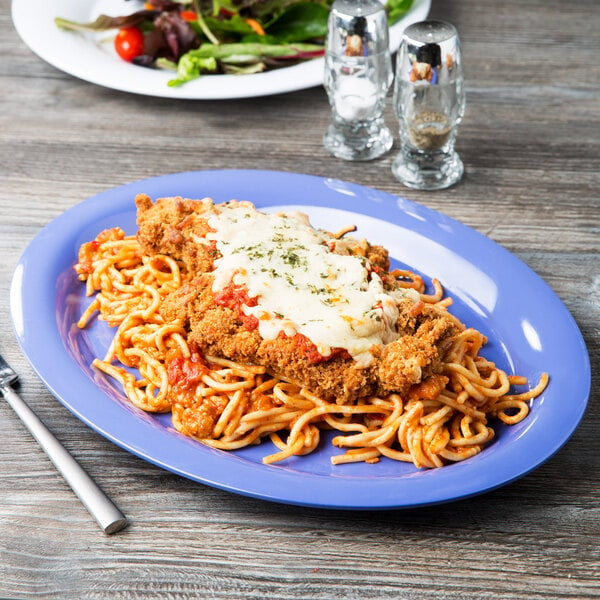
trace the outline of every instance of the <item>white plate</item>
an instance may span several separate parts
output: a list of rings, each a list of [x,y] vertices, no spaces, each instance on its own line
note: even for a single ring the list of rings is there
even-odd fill
[[[113,49],[111,32],[97,33],[64,31],[55,25],[54,18],[60,17],[76,21],[92,21],[101,13],[114,16],[130,14],[139,8],[134,2],[120,0],[12,0],[12,16],[15,27],[22,39],[36,54],[54,67],[81,79],[110,88],[144,95],[188,99],[217,99],[254,97],[294,91],[320,85],[323,79],[324,59],[315,59],[298,65],[263,73],[239,76],[233,75],[205,75],[180,87],[168,87],[166,82],[174,76],[171,72],[142,68],[119,59]],[[398,49],[403,31],[408,25],[426,19],[432,0],[414,0],[413,6],[407,15],[390,29],[390,47],[393,52]]]

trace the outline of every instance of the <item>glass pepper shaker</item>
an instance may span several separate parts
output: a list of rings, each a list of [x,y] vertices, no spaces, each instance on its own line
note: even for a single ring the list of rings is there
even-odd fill
[[[392,172],[398,181],[410,188],[429,190],[447,188],[460,180],[464,170],[463,164],[455,150],[455,143],[458,125],[463,117],[465,102],[459,40],[457,32],[453,25],[440,21],[425,21],[410,25],[404,32],[397,59],[394,93],[394,108],[399,121],[401,149],[392,164]]]
[[[332,112],[332,121],[323,138],[324,147],[336,157],[348,160],[371,160],[389,151],[393,143],[393,136],[384,121],[385,98],[393,78],[391,62],[387,16],[379,0],[336,0],[330,12],[326,45],[324,85],[328,94]]]

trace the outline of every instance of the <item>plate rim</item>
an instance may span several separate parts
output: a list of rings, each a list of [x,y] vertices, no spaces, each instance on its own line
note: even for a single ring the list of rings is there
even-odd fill
[[[120,447],[162,468],[201,483],[243,495],[282,503],[325,508],[363,510],[408,508],[452,501],[490,491],[525,475],[552,457],[569,439],[579,424],[586,409],[591,387],[591,372],[588,351],[575,320],[557,295],[535,272],[516,256],[479,232],[439,212],[387,192],[340,180],[299,173],[249,169],[219,169],[190,171],[143,179],[105,190],[74,205],[59,215],[44,227],[30,242],[19,260],[11,282],[10,301],[13,330],[22,349],[35,371],[59,402],[87,425]],[[96,211],[114,213],[115,207],[125,203],[125,195],[132,206],[134,193],[150,188],[168,189],[183,178],[195,180],[225,178],[276,180],[272,186],[284,181],[310,183],[316,187],[327,186],[338,194],[337,189],[365,194],[373,194],[377,201],[387,199],[403,214],[409,210],[420,217],[436,218],[440,226],[452,225],[495,249],[513,264],[517,264],[548,293],[559,308],[579,346],[578,358],[582,360],[580,376],[585,380],[579,390],[581,397],[577,405],[578,411],[572,415],[570,424],[543,454],[518,472],[510,470],[494,481],[459,488],[448,494],[434,494],[417,501],[406,502],[398,498],[397,491],[392,492],[393,485],[383,486],[379,481],[375,486],[386,491],[380,498],[365,500],[364,493],[359,502],[336,495],[336,501],[313,501],[305,494],[300,497],[289,490],[299,482],[323,481],[323,475],[283,470],[267,471],[270,467],[246,461],[240,469],[238,455],[216,452],[220,462],[233,467],[233,476],[222,478],[214,470],[207,476],[201,476],[180,466],[169,464],[169,459],[153,456],[145,449],[122,439],[124,432],[120,429],[108,432],[86,416],[86,412],[64,397],[63,388],[54,381],[39,360],[39,349],[35,350],[19,323],[24,317],[18,313],[23,309],[24,272],[31,268],[27,263],[31,261],[35,264],[35,252],[64,227],[76,225],[81,215],[97,216]],[[438,485],[452,487],[452,477],[455,472],[470,472],[468,461],[419,474],[423,477],[435,477]],[[269,472],[278,474],[272,486],[254,488],[242,485],[236,475],[240,470],[247,474],[257,474],[258,478]],[[195,442],[175,433],[177,437],[169,438],[169,444],[174,443],[173,450],[183,450],[187,444]],[[341,487],[344,493],[353,487],[342,477],[333,476],[333,480],[345,482]],[[407,477],[392,478],[401,491]],[[83,384],[87,376],[82,371],[74,378]],[[113,196],[122,197],[115,206],[105,200],[113,200]],[[112,410],[116,417],[120,410]],[[43,330],[45,324],[37,323]],[[354,482],[362,478],[354,476]],[[373,480],[367,476],[371,486]]]

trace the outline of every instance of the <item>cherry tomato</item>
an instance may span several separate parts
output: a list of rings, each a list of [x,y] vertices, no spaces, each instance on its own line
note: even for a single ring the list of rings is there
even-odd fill
[[[136,27],[125,28],[119,29],[114,42],[115,49],[118,55],[124,60],[129,62],[137,56],[143,54],[144,48],[144,36],[141,30]]]

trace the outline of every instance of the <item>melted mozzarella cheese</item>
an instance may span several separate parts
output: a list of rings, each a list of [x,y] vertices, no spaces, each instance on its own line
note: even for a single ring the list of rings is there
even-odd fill
[[[335,242],[335,238],[310,226],[306,216],[298,213],[263,214],[248,203],[230,203],[217,207],[217,213],[208,219],[211,230],[205,237],[214,241],[221,257],[215,260],[213,291],[217,293],[232,284],[246,287],[250,298],[257,298],[257,306],[242,306],[244,313],[257,318],[259,332],[263,339],[274,339],[283,331],[288,337],[300,333],[307,337],[323,356],[329,356],[333,348],[343,348],[361,365],[368,365],[373,357],[372,350],[397,339],[396,323],[398,316],[397,297],[405,292],[385,292],[381,278],[367,269],[368,263],[363,257],[332,252],[328,244]]]

